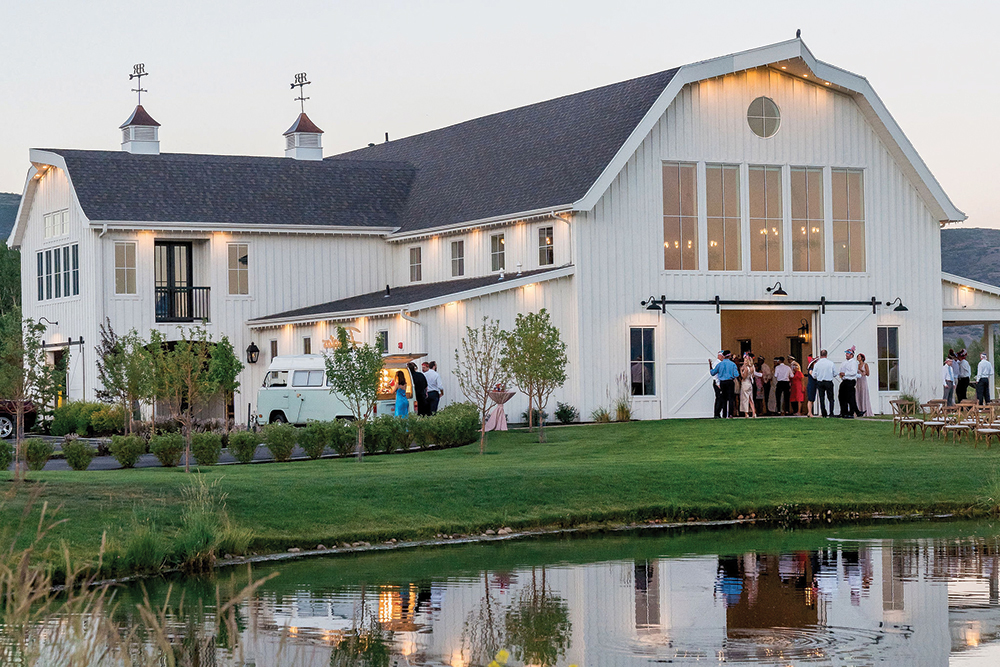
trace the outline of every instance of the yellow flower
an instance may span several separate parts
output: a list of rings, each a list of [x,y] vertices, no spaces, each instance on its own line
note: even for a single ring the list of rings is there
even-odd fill
[[[509,659],[510,655],[508,651],[504,649],[502,649],[497,653],[495,661],[501,665],[505,665]]]
[[[488,667],[500,667],[500,665],[496,660],[492,660],[487,666]]]

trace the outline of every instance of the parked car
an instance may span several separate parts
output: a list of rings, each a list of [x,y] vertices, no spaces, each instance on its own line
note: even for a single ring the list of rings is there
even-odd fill
[[[337,395],[332,393],[326,375],[326,368],[323,354],[277,356],[272,360],[258,393],[256,419],[258,424],[279,423],[306,424],[309,420],[355,419],[353,412]],[[397,371],[402,370],[407,380],[407,397],[411,402],[411,412],[415,409],[413,404],[412,383],[406,363],[426,355],[422,354],[395,354],[383,356],[384,364],[376,406],[376,414],[392,414],[396,397],[388,392],[388,388]]]
[[[16,433],[16,414],[17,406],[15,401],[7,400],[0,400],[0,439],[7,439],[13,437]],[[24,402],[24,432],[28,431],[34,424],[36,419],[36,412],[35,408],[31,402]]]

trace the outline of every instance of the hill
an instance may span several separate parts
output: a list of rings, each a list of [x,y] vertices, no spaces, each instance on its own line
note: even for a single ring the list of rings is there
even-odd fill
[[[941,231],[942,266],[943,271],[1000,287],[1000,230],[971,228],[965,229],[945,229]]]
[[[20,195],[11,193],[0,193],[0,239],[5,241],[9,234],[13,226],[20,201]]]

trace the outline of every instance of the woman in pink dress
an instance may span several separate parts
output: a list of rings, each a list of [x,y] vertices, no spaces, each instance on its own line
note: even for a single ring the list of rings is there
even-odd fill
[[[864,416],[871,416],[873,412],[868,384],[868,378],[870,375],[870,368],[863,353],[857,354],[858,366],[858,376],[856,384],[856,402],[859,412]]]

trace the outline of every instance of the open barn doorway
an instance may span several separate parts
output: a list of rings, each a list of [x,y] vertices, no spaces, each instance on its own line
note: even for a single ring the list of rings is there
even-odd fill
[[[806,360],[813,352],[812,344],[815,321],[815,310],[780,310],[749,309],[745,310],[721,310],[721,348],[732,351],[738,366],[744,352],[751,352],[758,358],[763,358],[773,371],[775,357],[792,357],[800,363],[805,373]],[[774,413],[776,409],[774,391],[767,391],[770,387],[765,387],[765,394],[767,401],[766,413]]]

